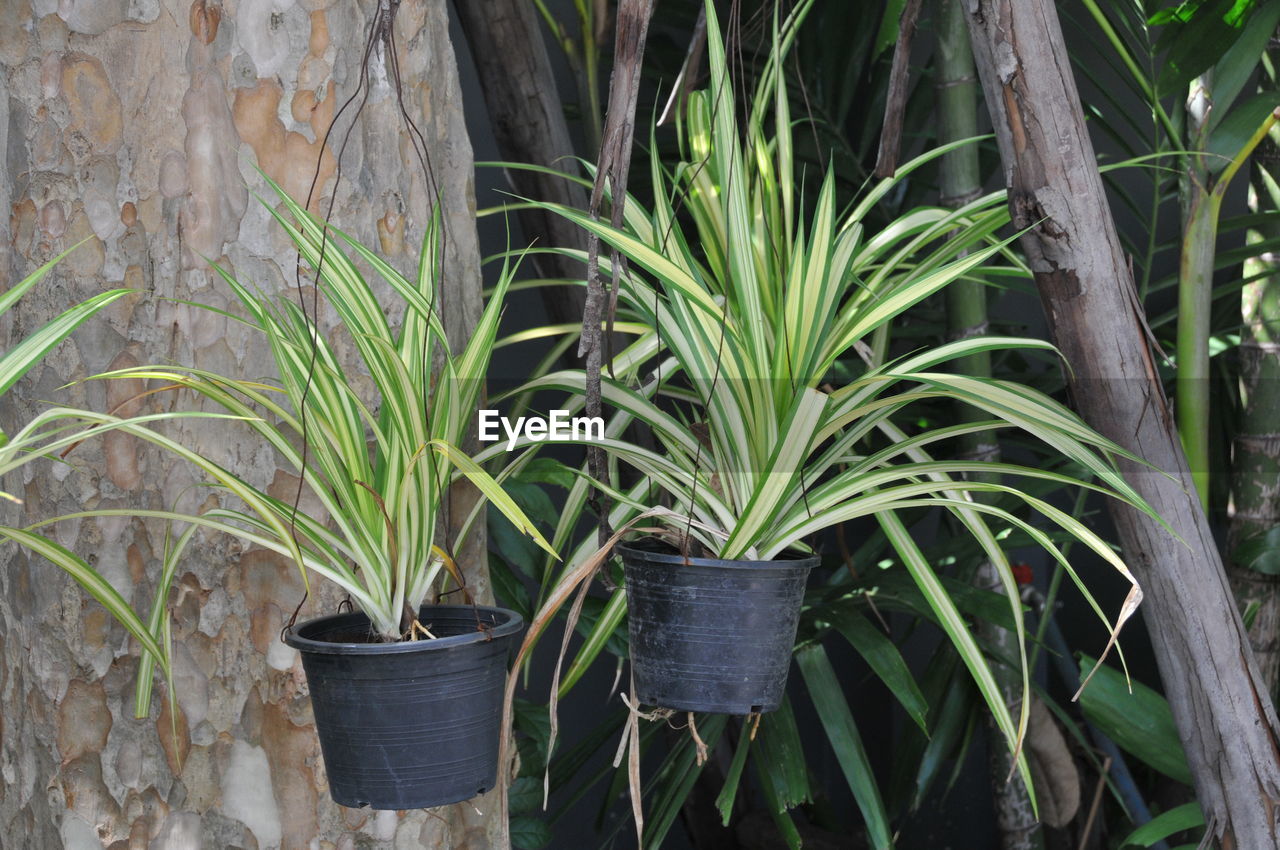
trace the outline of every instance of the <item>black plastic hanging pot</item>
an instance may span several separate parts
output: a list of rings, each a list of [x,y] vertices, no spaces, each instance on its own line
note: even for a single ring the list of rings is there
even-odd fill
[[[631,659],[637,697],[641,703],[685,711],[745,714],[777,710],[783,697],[808,573],[820,561],[817,557],[768,561],[730,561],[708,558],[686,558],[661,545],[642,541],[618,547],[625,567]]]
[[[362,613],[339,614],[310,620],[285,635],[287,644],[300,650],[309,687],[331,794],[336,803],[351,807],[370,806],[375,809],[419,809],[459,802],[486,792],[495,786],[503,693],[510,649],[524,622],[518,613],[500,608],[461,606],[422,606],[418,618],[437,638],[389,643],[370,643],[371,621]]]

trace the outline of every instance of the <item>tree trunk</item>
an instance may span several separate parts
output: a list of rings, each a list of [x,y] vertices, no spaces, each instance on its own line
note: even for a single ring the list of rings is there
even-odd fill
[[[939,5],[936,61],[939,144],[977,137],[977,85],[972,50],[960,0],[943,0]],[[988,758],[994,806],[1003,850],[1032,850],[1043,845],[1043,836],[1024,783],[1014,777],[1013,758],[1001,734],[988,735]],[[984,334],[988,331],[987,286],[979,280],[958,280],[946,288],[948,335],[954,341]],[[977,145],[970,144],[944,155],[940,165],[941,203],[954,208],[975,200],[983,191]],[[993,432],[980,432],[959,437],[957,449],[962,458],[986,462],[999,461],[1001,450]],[[1018,658],[1017,635],[984,619],[976,626],[999,659]],[[1017,715],[1022,695],[1020,671],[1000,662],[994,670],[1010,711]],[[981,352],[957,360],[954,367],[963,374],[991,378],[990,352]],[[985,559],[976,571],[975,584],[982,589],[999,590],[1000,578],[993,563]],[[985,418],[981,411],[962,403],[957,413],[963,422]]]
[[[539,165],[577,175],[579,171],[546,48],[540,33],[534,4],[526,0],[487,0],[455,3],[481,82],[498,149],[505,161]],[[588,199],[585,189],[556,175],[513,169],[506,173],[516,195],[585,210]],[[540,247],[586,248],[585,232],[563,217],[542,209],[526,208],[517,213],[527,241]],[[568,324],[581,322],[586,290],[576,286],[542,287],[541,296],[552,322]],[[561,256],[541,254],[531,257],[541,278],[582,279],[582,262]]]
[[[1261,674],[1274,700],[1280,682],[1280,577],[1249,569],[1242,559],[1241,544],[1280,525],[1280,387],[1280,264],[1274,251],[1268,251],[1244,263],[1245,276],[1264,275],[1245,285],[1242,294],[1242,322],[1240,354],[1240,383],[1245,407],[1234,443],[1232,474],[1232,507],[1228,540],[1231,564],[1229,574],[1238,602],[1244,607],[1257,606],[1249,636]],[[1280,207],[1280,128],[1274,128],[1253,154],[1249,203],[1252,212],[1276,215]],[[1280,54],[1273,36],[1269,62],[1262,63],[1261,89],[1276,92],[1276,67]],[[1280,238],[1280,225],[1269,219],[1248,232],[1249,242]]]
[[[328,122],[355,85],[371,3],[354,0],[163,0],[9,0],[0,14],[0,156],[0,203],[0,279],[14,281],[61,250],[87,239],[0,328],[0,348],[72,302],[121,282],[139,292],[105,310],[15,387],[0,414],[11,428],[52,397],[102,411],[129,399],[139,388],[97,383],[58,390],[62,383],[113,367],[171,361],[249,378],[270,377],[270,352],[242,326],[175,301],[189,298],[234,311],[233,298],[202,258],[219,260],[242,280],[274,295],[293,289],[295,260],[287,239],[248,190],[269,196],[254,163],[296,196],[305,198]],[[295,566],[226,537],[210,536],[187,550],[173,599],[179,734],[172,736],[166,701],[158,698],[151,719],[132,719],[132,686],[138,661],[124,631],[56,569],[9,547],[0,551],[0,705],[4,739],[0,753],[0,847],[260,848],[436,846],[487,848],[499,813],[485,801],[407,813],[341,809],[329,799],[298,656],[277,637],[303,590]],[[470,149],[443,0],[426,0],[401,6],[396,27],[408,109],[424,135],[443,202],[447,240],[446,323],[459,339],[472,327],[481,302]],[[373,92],[346,151],[334,220],[408,271],[414,268],[430,197],[379,55],[374,56]],[[13,510],[3,518],[17,524],[83,508],[194,508],[211,495],[196,488],[194,472],[120,435],[84,444],[71,457],[77,468],[31,463],[18,487],[29,513]],[[136,606],[148,607],[165,539],[162,525],[125,521],[62,525],[54,534],[61,543],[90,558]],[[190,422],[172,433],[282,499],[292,499],[296,482],[263,447]],[[304,617],[333,611],[337,593],[314,578]],[[168,392],[131,402],[123,412],[192,404]],[[333,193],[336,143],[323,153],[319,188]],[[468,563],[473,591],[489,595],[483,559]]]
[[[1072,398],[1088,423],[1153,464],[1155,470],[1125,461],[1122,466],[1131,483],[1182,538],[1180,543],[1157,523],[1132,509],[1111,505],[1126,557],[1147,593],[1145,613],[1160,671],[1210,829],[1226,848],[1276,848],[1276,806],[1280,801],[1280,750],[1277,745],[1277,720],[1256,667],[1207,520],[1200,506],[1168,404],[1163,395],[1145,339],[1143,320],[1096,166],[1054,4],[1048,0],[965,0],[978,68],[1005,165],[1014,225],[1031,230],[1021,240],[1037,281],[1053,338],[1068,360]]]

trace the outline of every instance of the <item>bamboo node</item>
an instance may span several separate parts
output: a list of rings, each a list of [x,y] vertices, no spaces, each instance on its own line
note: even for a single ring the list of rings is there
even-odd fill
[[[939,197],[939,201],[940,205],[950,208],[958,208],[974,201],[981,197],[983,192],[980,187],[969,191],[955,195],[943,195]]]

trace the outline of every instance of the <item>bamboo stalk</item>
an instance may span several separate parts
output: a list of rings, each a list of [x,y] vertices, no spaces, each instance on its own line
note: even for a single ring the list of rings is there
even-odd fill
[[[1247,568],[1242,547],[1251,538],[1280,525],[1280,407],[1280,259],[1266,251],[1244,263],[1245,278],[1257,278],[1244,286],[1241,295],[1240,389],[1243,411],[1234,443],[1231,486],[1232,506],[1228,536],[1229,574],[1237,602],[1245,609],[1257,610],[1248,635],[1262,676],[1274,700],[1280,678],[1280,578]],[[1280,213],[1280,131],[1274,126],[1253,154],[1249,198],[1251,213]],[[1261,66],[1260,89],[1273,92],[1277,90],[1275,62],[1280,56],[1275,39]],[[1247,241],[1252,244],[1280,237],[1280,223],[1269,219],[1248,231]]]
[[[938,105],[939,143],[944,144],[978,135],[977,79],[966,24],[959,3],[954,0],[941,0],[941,13],[938,31],[936,96]],[[945,289],[949,337],[957,339],[984,334],[987,330],[986,286],[979,280],[966,279],[955,281]],[[941,201],[945,206],[958,207],[981,195],[982,183],[977,144],[957,148],[942,157],[940,171]],[[984,460],[998,460],[999,449],[989,431],[960,437],[961,452],[966,456]],[[980,377],[991,377],[990,353],[985,351],[956,359],[957,372]],[[983,418],[973,406],[961,405],[959,415],[965,422]]]
[[[959,0],[941,0],[937,37],[937,97],[940,144],[978,136],[977,81],[967,24]],[[1009,779],[1015,770],[1012,755],[998,735],[989,738],[989,770],[1003,850],[1035,850],[1043,847],[1043,834],[1025,785]],[[985,334],[988,326],[987,289],[983,282],[965,279],[946,287],[948,333],[952,340]],[[940,172],[942,203],[956,208],[980,195],[983,185],[977,145],[964,145],[942,157]],[[991,431],[964,435],[958,443],[961,456],[975,460],[999,461],[1000,448]],[[996,625],[980,621],[978,629],[998,658],[1018,658],[1017,635]],[[994,664],[993,671],[1011,712],[1020,709],[1021,679],[1019,672],[1003,664]],[[957,371],[976,377],[991,377],[990,352],[980,352],[956,360]],[[986,560],[979,568],[974,583],[983,588],[1000,587],[995,565]],[[982,417],[978,409],[962,404],[956,412],[961,421],[974,421]]]

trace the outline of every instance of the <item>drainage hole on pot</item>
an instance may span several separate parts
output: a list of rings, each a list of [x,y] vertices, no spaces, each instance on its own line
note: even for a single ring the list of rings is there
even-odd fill
[[[762,712],[762,705],[751,705],[749,714],[758,714]]]

